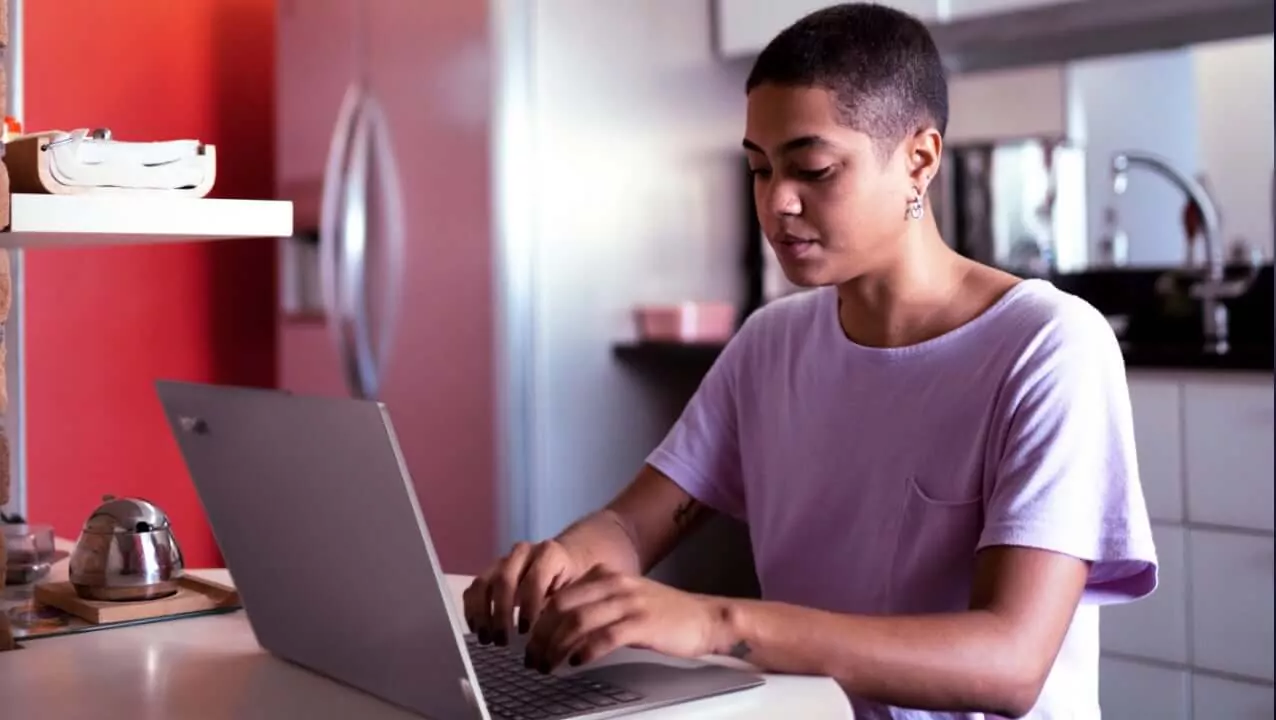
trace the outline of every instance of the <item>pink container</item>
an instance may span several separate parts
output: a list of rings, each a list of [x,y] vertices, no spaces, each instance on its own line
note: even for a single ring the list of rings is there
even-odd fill
[[[634,311],[639,338],[644,341],[697,343],[724,342],[734,334],[736,319],[736,309],[732,304],[721,302],[688,302],[675,305],[639,306]]]

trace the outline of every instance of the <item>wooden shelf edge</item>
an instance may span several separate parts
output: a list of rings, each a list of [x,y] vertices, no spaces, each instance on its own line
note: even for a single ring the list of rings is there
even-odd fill
[[[51,247],[148,244],[230,239],[287,237],[293,233],[293,206],[290,201],[176,197],[106,192],[92,195],[48,195],[15,193],[10,196],[10,220],[8,228],[0,234],[0,249],[33,249]]]

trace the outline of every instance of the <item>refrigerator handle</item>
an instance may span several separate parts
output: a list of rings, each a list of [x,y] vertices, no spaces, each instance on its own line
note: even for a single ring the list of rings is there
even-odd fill
[[[387,269],[385,284],[379,290],[381,294],[380,309],[382,313],[378,337],[374,339],[366,301],[370,278],[366,262],[359,276],[357,322],[355,326],[356,342],[364,370],[365,387],[374,396],[383,383],[392,351],[401,309],[401,292],[405,262],[406,244],[400,179],[388,124],[380,106],[373,97],[368,97],[364,105],[373,175],[377,192],[369,200],[369,211],[378,219],[367,239],[369,244],[376,243],[376,255],[384,258],[382,267]]]
[[[359,146],[356,135],[363,124],[361,120],[362,92],[358,85],[352,83],[347,89],[339,109],[331,140],[324,174],[320,224],[320,259],[321,281],[325,310],[340,364],[349,390],[361,397],[357,355],[350,337],[350,326],[355,323],[352,303],[356,301],[351,295],[351,263],[347,253],[352,243],[359,244],[367,228],[359,193],[366,185],[351,175],[359,168],[357,155]],[[356,237],[351,238],[351,229]]]
[[[363,343],[361,327],[366,319],[366,296],[367,250],[369,231],[369,187],[371,131],[368,111],[368,99],[366,95],[361,102],[351,136],[348,174],[343,188],[344,216],[341,228],[341,264],[339,278],[338,350],[344,352],[348,386],[356,398],[375,398],[379,390],[371,350]]]

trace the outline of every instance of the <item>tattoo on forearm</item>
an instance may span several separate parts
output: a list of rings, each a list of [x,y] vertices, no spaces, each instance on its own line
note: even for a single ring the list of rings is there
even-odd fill
[[[751,647],[744,641],[738,641],[728,652],[728,656],[738,659],[743,659],[751,653]]]
[[[673,519],[676,525],[682,527],[689,523],[694,517],[699,505],[697,501],[693,499],[688,499],[674,510]]]

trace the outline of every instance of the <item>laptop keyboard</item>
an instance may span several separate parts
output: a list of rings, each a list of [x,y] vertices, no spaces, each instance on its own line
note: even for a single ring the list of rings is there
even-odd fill
[[[622,707],[642,700],[641,695],[601,682],[581,677],[545,675],[524,666],[522,651],[494,645],[481,645],[472,637],[467,637],[468,649],[489,713],[498,720],[550,720]]]

